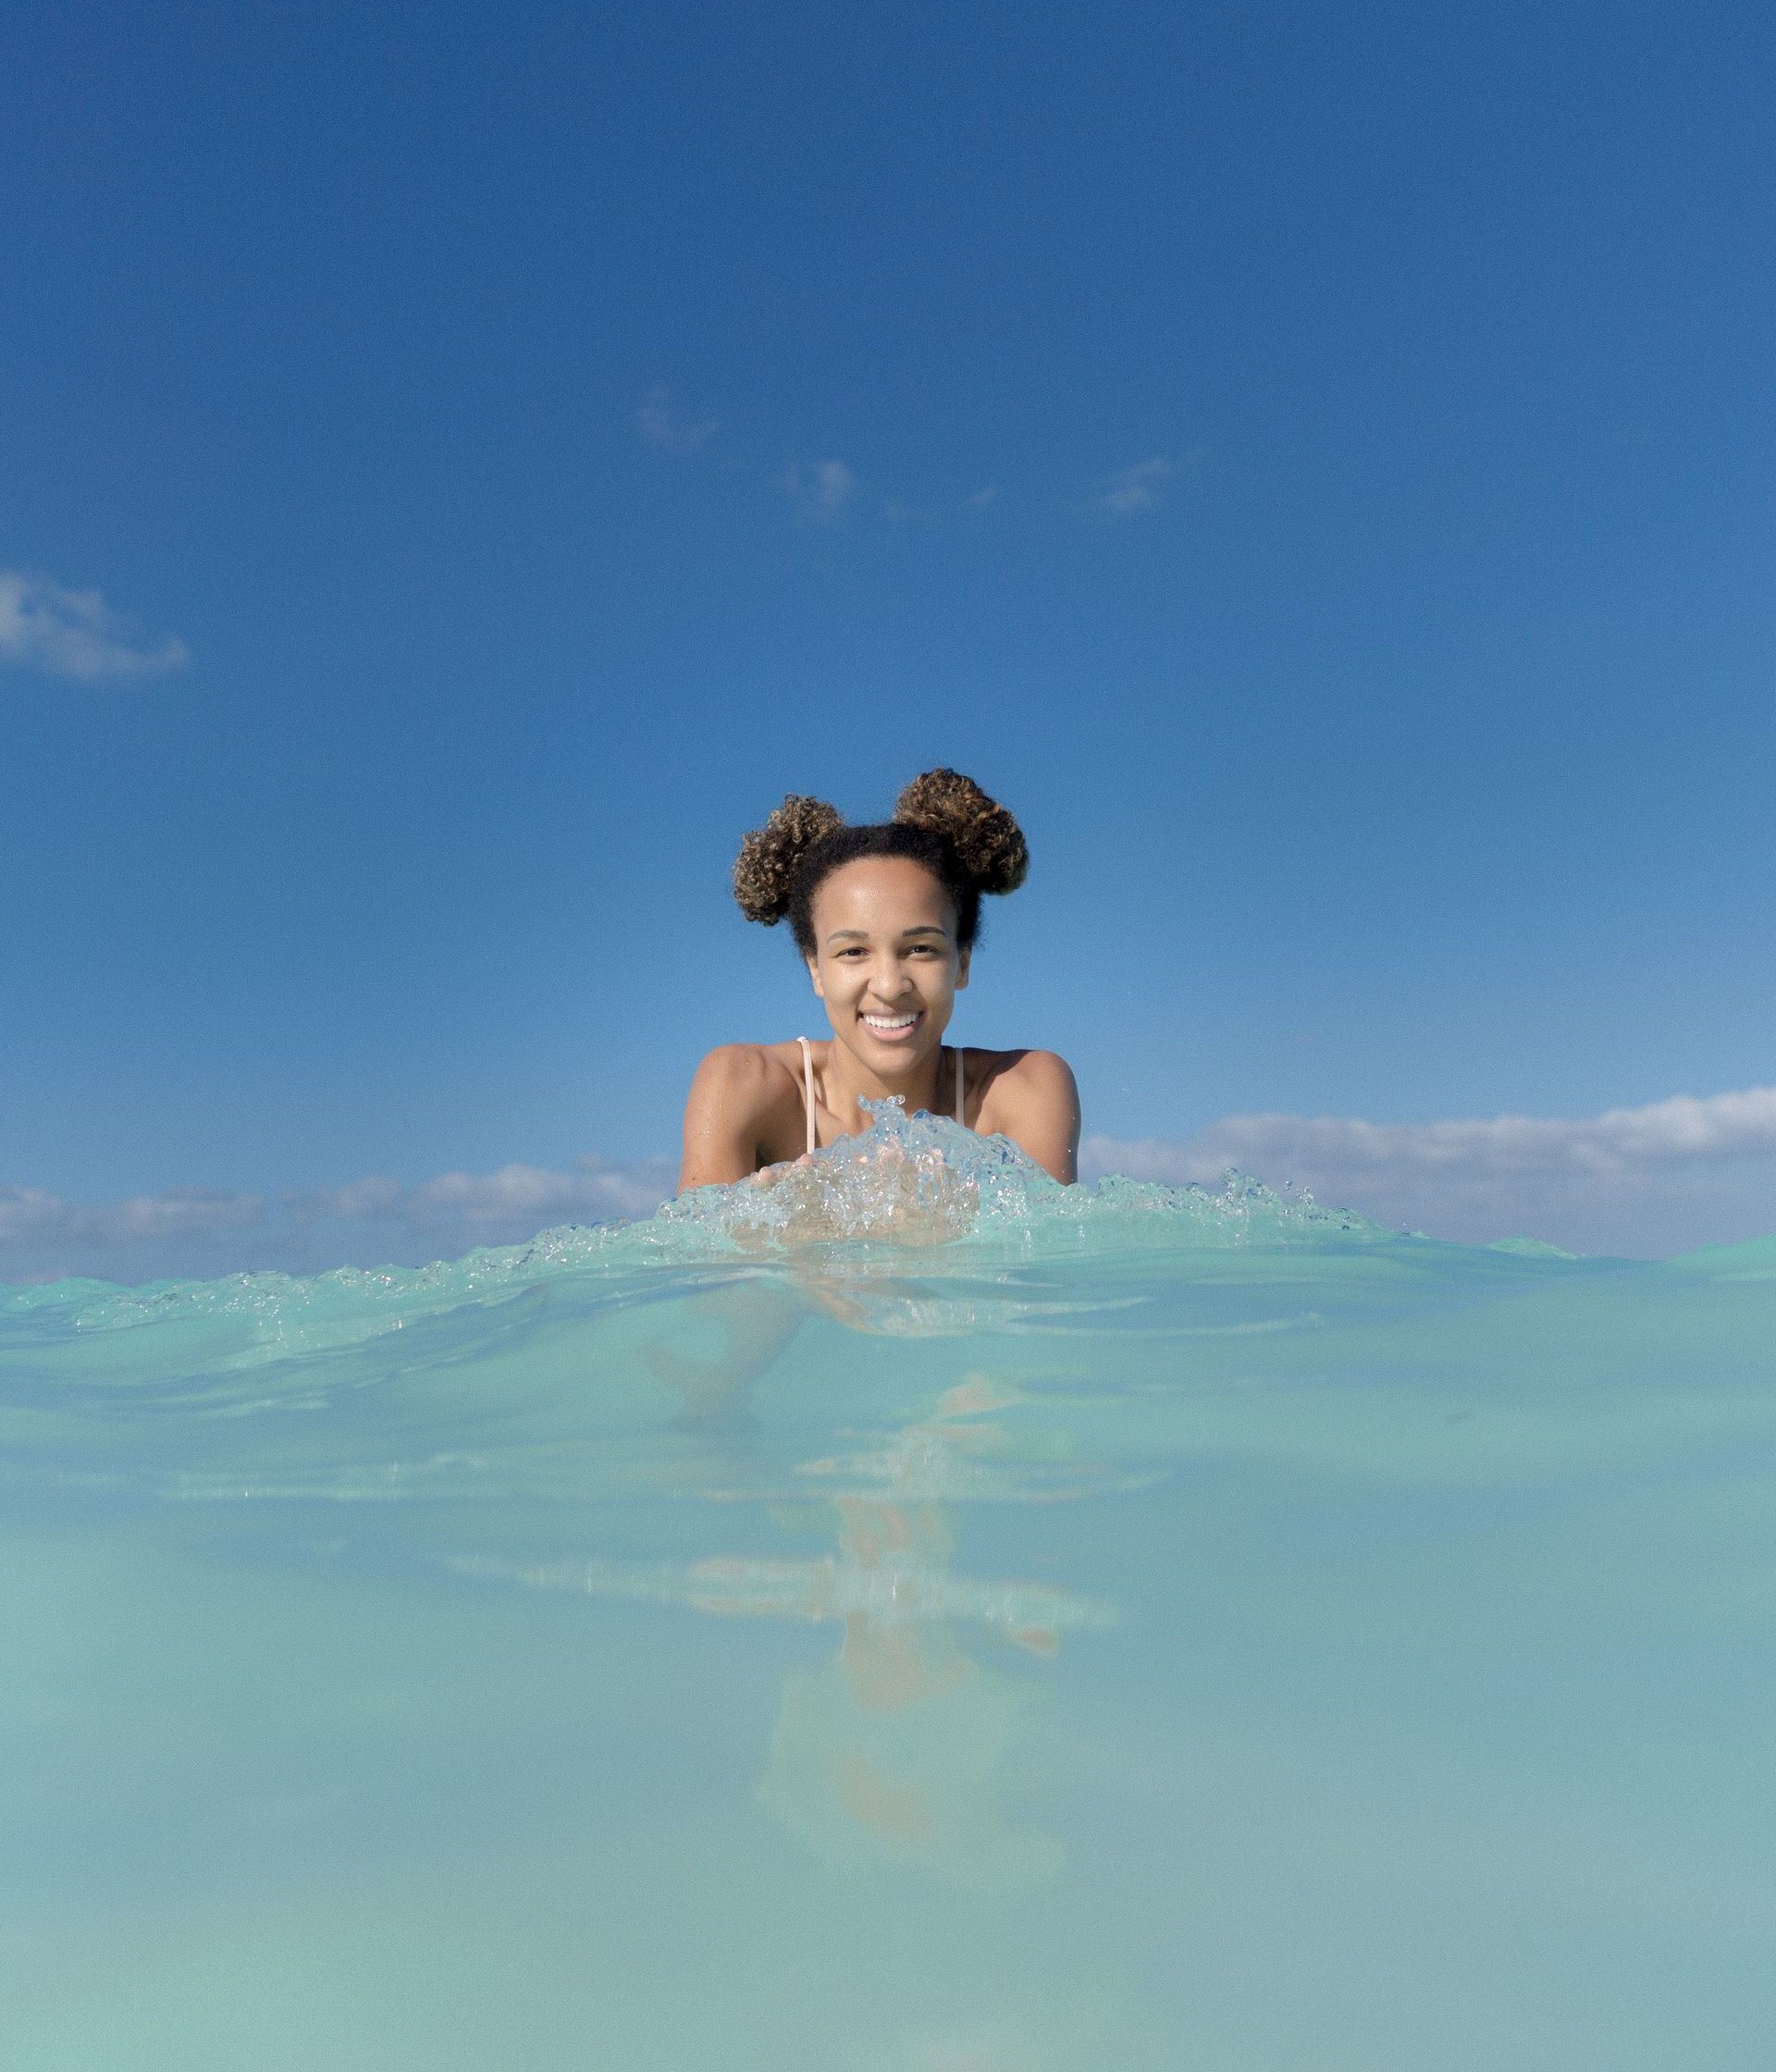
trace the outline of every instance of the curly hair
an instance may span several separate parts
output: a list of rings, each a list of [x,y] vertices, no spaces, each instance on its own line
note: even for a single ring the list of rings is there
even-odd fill
[[[812,900],[824,878],[846,863],[870,857],[903,857],[927,867],[944,887],[956,911],[958,948],[971,948],[978,932],[980,896],[1009,894],[1024,882],[1029,867],[1028,845],[1014,818],[968,776],[941,767],[916,777],[901,793],[891,821],[848,826],[833,806],[817,798],[789,794],[763,825],[746,835],[734,869],[734,895],[746,919],[770,926],[788,917],[798,947],[806,956],[815,955]]]

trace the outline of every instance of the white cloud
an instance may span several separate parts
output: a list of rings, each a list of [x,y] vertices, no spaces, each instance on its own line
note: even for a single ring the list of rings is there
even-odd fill
[[[259,1196],[194,1189],[130,1197],[95,1213],[97,1233],[130,1239],[165,1237],[211,1231],[257,1223],[264,1208]]]
[[[614,1213],[649,1215],[676,1191],[679,1160],[662,1154],[629,1166],[608,1162],[596,1153],[586,1153],[575,1162],[586,1184],[603,1190],[608,1198],[623,1205]]]
[[[783,475],[783,486],[791,501],[798,523],[833,524],[844,519],[856,491],[856,478],[843,461],[828,460],[812,463],[807,468],[792,464]]]
[[[1125,1144],[1115,1147],[1122,1156],[1190,1165],[1189,1178],[1203,1178],[1236,1164],[1248,1169],[1290,1164],[1356,1174],[1540,1173],[1613,1175],[1669,1164],[1776,1155],[1776,1088],[1760,1088],[1701,1098],[1681,1095],[1645,1107],[1612,1109],[1597,1117],[1565,1121],[1509,1115],[1492,1118],[1383,1126],[1360,1119],[1274,1114],[1238,1115],[1217,1123],[1189,1145]]]
[[[512,1162],[489,1174],[445,1173],[411,1187],[385,1176],[370,1176],[347,1185],[287,1193],[274,1214],[257,1195],[191,1189],[80,1204],[38,1189],[0,1185],[0,1277],[93,1273],[128,1279],[152,1273],[212,1275],[225,1270],[383,1263],[395,1252],[430,1258],[456,1253],[475,1242],[519,1241],[549,1224],[648,1215],[674,1190],[675,1166],[664,1157],[624,1167],[588,1155],[567,1172]]]
[[[648,391],[637,409],[636,425],[639,436],[648,443],[674,451],[696,451],[708,444],[722,429],[720,421],[712,417],[694,418],[686,415],[674,405],[670,391],[664,385],[656,385]]]
[[[676,1164],[662,1157],[624,1167],[589,1156],[566,1172],[512,1163],[487,1174],[448,1172],[410,1187],[386,1176],[370,1176],[347,1185],[290,1192],[270,1207],[255,1195],[201,1190],[177,1190],[99,1202],[73,1202],[43,1190],[0,1184],[0,1280],[35,1281],[81,1274],[125,1281],[265,1269],[310,1272],[343,1264],[417,1264],[459,1254],[473,1244],[524,1241],[547,1225],[648,1215],[674,1190]]]
[[[287,1197],[290,1206],[304,1216],[349,1221],[390,1220],[432,1229],[455,1225],[480,1234],[494,1227],[527,1235],[553,1221],[648,1215],[673,1191],[673,1167],[662,1158],[630,1166],[613,1166],[589,1153],[569,1173],[512,1161],[490,1174],[449,1171],[410,1188],[386,1177],[373,1176],[343,1187],[309,1190]]]
[[[1159,503],[1161,488],[1178,473],[1176,463],[1162,456],[1156,456],[1111,473],[1095,486],[1090,498],[1091,507],[1105,516],[1127,516],[1151,510]]]
[[[997,500],[1001,493],[998,485],[987,485],[975,491],[964,499],[964,509],[978,510],[986,508]]]
[[[1776,1172],[1758,1173],[1758,1161],[1776,1161],[1776,1088],[1757,1088],[1700,1098],[1686,1095],[1575,1120],[1517,1116],[1402,1124],[1271,1113],[1230,1116],[1189,1141],[1088,1139],[1081,1161],[1094,1175],[1108,1171],[1176,1183],[1213,1180],[1232,1165],[1269,1183],[1304,1186],[1323,1201],[1358,1209],[1388,1222],[1456,1237],[1498,1236],[1519,1230],[1590,1249],[1668,1249],[1776,1226]]]
[[[84,682],[161,672],[185,665],[190,656],[184,643],[173,635],[147,641],[127,619],[113,611],[97,590],[75,591],[64,587],[43,576],[13,570],[0,570],[0,660]]]
[[[0,1185],[0,1244],[52,1238],[111,1242],[188,1235],[257,1223],[264,1205],[258,1196],[195,1189],[130,1196],[109,1203],[76,1204],[42,1190]]]
[[[600,1219],[617,1215],[651,1213],[671,1190],[670,1180],[649,1170],[637,1174],[619,1169],[586,1169],[569,1174],[512,1162],[486,1177],[458,1172],[439,1176],[415,1190],[408,1203],[408,1213],[426,1222],[457,1220],[473,1225],[520,1223],[535,1229],[550,1221],[586,1216]]]
[[[58,1198],[42,1190],[0,1185],[0,1243],[12,1242],[58,1232],[66,1227],[68,1205]]]

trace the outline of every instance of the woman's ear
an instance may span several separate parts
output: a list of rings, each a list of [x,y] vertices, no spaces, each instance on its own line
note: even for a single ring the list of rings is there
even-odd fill
[[[971,948],[961,950],[958,955],[957,972],[955,981],[955,991],[966,990],[968,983],[971,955]]]
[[[807,964],[813,990],[817,997],[825,998],[819,970],[818,957],[808,956],[804,960]]]

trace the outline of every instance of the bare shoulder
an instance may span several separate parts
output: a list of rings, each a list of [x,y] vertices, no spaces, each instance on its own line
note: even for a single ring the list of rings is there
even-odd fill
[[[782,1046],[754,1043],[737,1042],[720,1045],[708,1052],[699,1063],[693,1084],[708,1084],[732,1090],[753,1084],[764,1085],[775,1077],[780,1067],[776,1053]]]
[[[1077,1177],[1077,1157],[1080,1128],[1080,1105],[1074,1074],[1065,1059],[1049,1050],[968,1053],[968,1063],[977,1068],[983,1094],[974,1126],[986,1134],[1004,1133],[1056,1178],[1070,1184]]]
[[[1029,1049],[1003,1051],[968,1051],[966,1055],[969,1079],[983,1088],[986,1098],[995,1104],[1008,1101],[1047,1102],[1061,1098],[1077,1102],[1077,1086],[1072,1070],[1065,1059],[1052,1051]]]
[[[1053,1051],[1030,1049],[983,1054],[997,1062],[994,1083],[1036,1094],[1066,1093],[1077,1097],[1077,1085],[1071,1069],[1066,1060]]]
[[[800,1094],[796,1071],[783,1054],[795,1045],[729,1043],[706,1053],[694,1076],[685,1106],[680,1188],[743,1178],[783,1153],[778,1142],[799,1135]]]
[[[693,1105],[717,1102],[727,1112],[751,1116],[764,1116],[776,1102],[796,1092],[796,1075],[783,1053],[787,1046],[780,1044],[728,1043],[710,1050],[700,1062],[692,1081],[690,1099]]]

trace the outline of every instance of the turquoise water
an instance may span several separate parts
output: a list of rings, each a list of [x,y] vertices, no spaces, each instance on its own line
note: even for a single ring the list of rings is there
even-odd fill
[[[1768,2072],[1776,2012],[1776,1810],[1769,1748],[1776,1678],[1776,1239],[1655,1265],[1433,1244],[1234,1184],[1221,1196],[1117,1183],[1069,1194],[944,1123],[885,1117],[884,1134],[767,1190],[715,1190],[632,1227],[568,1230],[433,1269],[119,1289],[86,1282],[0,1292],[0,2061],[46,2072],[542,2072],[558,2066],[870,2072]]]

